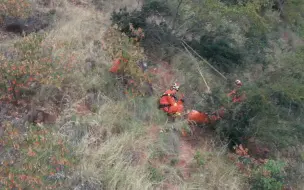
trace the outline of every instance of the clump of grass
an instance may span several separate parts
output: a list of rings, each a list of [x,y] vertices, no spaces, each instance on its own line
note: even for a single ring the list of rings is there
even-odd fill
[[[77,118],[73,130],[82,131],[84,135],[80,136],[76,136],[70,133],[71,138],[78,138],[79,140],[77,154],[81,159],[78,170],[81,171],[83,180],[90,181],[96,183],[103,184],[104,188],[111,189],[141,189],[139,188],[149,189],[152,184],[149,180],[149,174],[141,164],[145,164],[145,150],[149,143],[149,140],[146,140],[142,137],[147,127],[139,120],[132,120],[126,109],[123,105],[117,105],[112,102],[107,105],[102,106],[97,114],[90,117],[87,117],[83,120]],[[119,132],[115,131],[119,126]],[[107,136],[101,136],[106,132]],[[64,130],[69,131],[67,126]]]
[[[248,185],[244,177],[237,171],[236,167],[230,164],[226,159],[225,154],[218,154],[219,150],[210,152],[204,161],[204,164],[199,168],[197,172],[193,173],[192,181],[186,184],[187,189],[195,189],[204,186],[205,189],[212,189],[216,188],[223,189],[247,189]],[[196,164],[203,164],[200,161]],[[200,159],[196,156],[196,161]]]

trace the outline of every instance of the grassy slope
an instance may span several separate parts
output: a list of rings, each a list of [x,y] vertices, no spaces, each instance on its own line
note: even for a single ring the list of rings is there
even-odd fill
[[[155,124],[160,128],[168,127],[165,116],[155,107],[156,97],[152,97],[146,100],[121,99],[121,90],[116,85],[114,79],[107,72],[110,59],[102,49],[94,46],[94,41],[102,41],[103,32],[107,29],[109,22],[107,14],[101,13],[89,8],[80,8],[70,5],[66,5],[68,11],[59,11],[60,18],[55,27],[48,35],[47,40],[53,41],[62,40],[73,43],[70,51],[76,52],[80,64],[87,58],[92,58],[96,60],[97,66],[94,70],[84,75],[81,71],[85,70],[85,65],[81,65],[79,69],[71,79],[70,85],[73,87],[69,93],[72,99],[71,104],[61,115],[59,123],[60,133],[67,137],[74,146],[80,162],[68,184],[71,185],[80,180],[84,183],[85,181],[97,188],[101,185],[105,189],[153,189],[157,187],[161,189],[169,189],[178,186],[182,189],[218,189],[242,189],[244,183],[231,164],[227,163],[223,154],[210,145],[213,139],[206,139],[205,145],[196,147],[200,151],[209,150],[209,154],[203,155],[203,159],[206,159],[204,167],[192,172],[193,177],[188,180],[182,180],[179,169],[165,163],[151,164],[151,158],[157,158],[159,148],[166,155],[172,152],[178,157],[179,151],[175,152],[172,143],[176,141],[180,143],[179,135],[171,133],[160,136],[153,137],[149,131]],[[87,90],[93,87],[97,88],[98,100],[96,113],[78,117],[75,113],[78,97],[84,97]],[[195,163],[194,157],[189,161]]]
[[[106,2],[104,6],[108,7],[101,12],[97,11],[90,5],[86,7],[77,6],[64,2],[56,7],[58,19],[53,29],[47,33],[45,43],[55,44],[63,41],[69,44],[68,48],[64,49],[64,53],[68,54],[75,53],[77,60],[78,66],[65,82],[65,96],[68,101],[56,124],[57,128],[56,135],[64,137],[71,146],[79,162],[66,182],[66,187],[89,187],[93,189],[130,189],[134,190],[151,189],[173,189],[178,186],[182,189],[248,189],[246,182],[232,163],[227,161],[225,147],[221,148],[215,145],[215,139],[207,131],[203,131],[202,138],[198,139],[199,144],[189,145],[185,139],[180,137],[179,133],[171,132],[159,135],[159,129],[173,126],[177,128],[184,126],[184,122],[178,122],[174,124],[168,124],[163,113],[156,109],[157,97],[128,99],[124,98],[120,86],[108,72],[109,65],[112,59],[102,47],[103,37],[104,33],[110,25],[109,14],[114,7],[126,5],[136,7],[136,0],[131,0],[120,3]],[[94,102],[94,113],[90,112],[84,115],[78,114],[79,106],[87,96],[87,90],[97,89]],[[180,167],[179,161],[185,159],[191,172],[191,177],[185,179],[183,172],[187,172],[184,167]],[[86,58],[95,59],[96,67],[92,70],[86,63]],[[217,77],[207,74],[211,85],[217,85]],[[187,59],[189,55],[184,55],[180,57]],[[202,154],[194,158],[198,151]],[[180,149],[180,145],[189,149]],[[191,83],[185,80],[185,84]]]

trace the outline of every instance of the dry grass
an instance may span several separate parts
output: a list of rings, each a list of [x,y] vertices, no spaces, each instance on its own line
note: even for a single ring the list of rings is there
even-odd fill
[[[189,184],[187,184],[187,188],[185,189],[204,189],[208,190],[215,189],[232,190],[249,189],[248,185],[245,181],[244,179],[239,173],[234,166],[227,162],[226,157],[225,155],[220,155],[215,152],[214,152],[209,155],[212,159],[206,163],[206,167],[196,174],[193,178],[193,182]]]

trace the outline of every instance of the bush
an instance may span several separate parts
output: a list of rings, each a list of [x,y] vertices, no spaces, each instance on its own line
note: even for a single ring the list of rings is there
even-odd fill
[[[30,3],[28,0],[4,0],[0,2],[0,25],[3,21],[3,17],[7,17],[7,16],[11,17],[24,18],[28,16],[31,12],[32,11]]]
[[[114,63],[115,62],[119,61],[118,69],[116,73],[124,86],[126,87],[125,93],[134,96],[138,96],[151,95],[152,91],[150,85],[150,80],[151,76],[144,72],[140,64],[145,60],[145,56],[142,48],[133,44],[144,36],[138,36],[134,39],[122,34],[118,31],[113,28],[110,28],[105,36],[105,40],[107,43],[107,47],[106,51],[112,58]],[[144,34],[141,30],[139,34]],[[132,32],[137,31],[135,28]]]
[[[226,117],[217,127],[217,131],[223,136],[229,138],[232,144],[236,144],[245,143],[247,139],[254,136],[263,142],[274,148],[290,146],[298,144],[302,142],[304,137],[304,127],[303,123],[304,101],[302,95],[304,91],[303,86],[304,79],[302,63],[301,64],[303,50],[299,50],[298,52],[281,59],[283,66],[270,73],[255,83],[243,85],[245,86],[240,90],[245,92],[247,97],[246,101],[238,104],[231,103],[223,89],[213,90],[214,99],[219,101],[214,108],[221,106],[224,106],[228,109]]]
[[[61,57],[57,57],[52,54],[56,52],[56,49],[48,45],[50,44],[43,44],[44,35],[32,34],[15,43],[14,45],[14,49],[7,52],[6,54],[14,54],[18,56],[15,58],[11,58],[3,54],[0,54],[0,61],[1,63],[0,67],[1,73],[0,77],[3,82],[2,87],[2,98],[8,98],[9,101],[16,102],[21,98],[20,90],[28,89],[32,85],[35,83],[39,84],[60,86],[64,76],[63,74],[67,74],[72,69],[72,65],[74,61],[74,55],[61,55]],[[62,43],[61,46],[65,46]]]
[[[261,158],[257,159],[248,154],[248,149],[244,148],[242,144],[235,146],[235,152],[237,156],[236,157],[230,156],[235,162],[236,165],[243,174],[248,178],[251,185],[251,189],[257,190],[261,189],[274,190],[278,190],[283,188],[283,185],[286,181],[286,177],[284,169],[286,165],[284,162],[280,161],[264,159]]]
[[[218,69],[225,72],[230,72],[234,70],[236,65],[242,65],[243,61],[242,56],[243,58],[243,50],[240,48],[238,46],[234,40],[225,35],[225,33],[229,33],[233,31],[229,31],[223,30],[225,31],[221,31],[213,33],[206,34],[201,36],[199,41],[197,43],[194,39],[192,42],[189,42],[190,46],[192,46],[194,50],[195,50],[202,56],[207,59],[212,61],[213,65]]]
[[[284,180],[286,176],[285,177],[284,170],[285,164],[286,163],[278,161],[270,160],[260,168],[259,168],[255,170],[251,181],[252,187],[252,189],[256,190],[260,189],[267,190],[278,190],[283,188],[284,186]]]
[[[69,170],[76,162],[70,151],[63,139],[57,136],[52,129],[41,126],[29,126],[28,130],[24,134],[10,123],[6,123],[4,126],[4,134],[1,138],[1,144],[5,150],[2,156],[2,164],[0,170],[1,177],[0,178],[0,187],[4,188],[15,189],[13,188],[22,189],[26,188],[35,189],[39,189],[43,188],[56,189],[63,185],[64,180]]]
[[[239,5],[240,10],[232,7],[226,6],[217,1],[198,4],[194,3],[189,3],[191,10],[183,3],[179,6],[177,6],[175,1],[171,3],[162,1],[147,1],[143,6],[141,11],[127,12],[127,9],[122,9],[118,12],[113,12],[112,17],[113,24],[117,24],[121,31],[131,36],[131,32],[128,27],[129,23],[135,24],[133,26],[143,28],[145,32],[145,38],[141,43],[147,52],[152,52],[158,56],[170,57],[183,48],[181,41],[187,39],[188,43],[195,50],[203,57],[209,60],[212,65],[216,67],[219,71],[230,73],[240,66],[244,66],[248,64],[266,63],[266,56],[268,53],[264,50],[269,47],[268,38],[264,35],[270,32],[268,25],[273,24],[265,18],[260,21],[258,14],[253,14],[261,8],[259,3],[255,4],[248,3],[244,6]],[[216,7],[220,10],[217,14],[227,16],[227,18],[222,17],[218,18],[211,14]],[[207,9],[203,15],[195,6],[206,6],[202,9]],[[213,23],[211,19],[218,19],[218,23]],[[175,11],[175,6],[180,8]],[[231,24],[231,20],[237,21]],[[253,9],[256,5],[257,10]],[[242,18],[238,17],[242,14]],[[257,48],[259,53],[256,53]],[[245,24],[242,22],[249,22]]]

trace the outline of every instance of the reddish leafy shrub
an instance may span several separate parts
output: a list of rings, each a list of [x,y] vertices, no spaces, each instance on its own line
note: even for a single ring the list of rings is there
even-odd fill
[[[75,160],[71,154],[67,146],[61,138],[59,137],[51,130],[42,126],[30,126],[26,134],[26,135],[22,133],[10,123],[6,123],[4,126],[4,133],[0,140],[0,144],[5,149],[0,167],[0,186],[4,189],[14,189],[12,188],[21,189],[27,188],[34,189],[57,189],[62,185],[69,168],[73,167]]]
[[[266,189],[270,190],[281,189],[284,187],[285,180],[285,176],[284,171],[285,163],[283,162],[273,160],[269,159],[260,159],[262,158],[256,159],[252,157],[252,156],[248,154],[248,149],[244,148],[242,144],[235,146],[235,151],[236,155],[230,155],[230,159],[235,161],[236,165],[242,173],[248,177],[253,189]]]
[[[22,18],[26,17],[30,14],[31,10],[31,8],[30,4],[28,0],[1,0],[0,5],[0,15]],[[3,21],[0,16],[0,25]]]
[[[110,69],[110,72],[117,74],[122,81],[125,87],[125,94],[132,96],[130,97],[139,96],[144,96],[147,92],[149,88],[150,81],[150,76],[145,72],[143,70],[140,65],[140,61],[144,61],[144,56],[143,51],[138,45],[134,45],[133,41],[137,42],[144,37],[142,29],[135,29],[130,23],[130,29],[131,27],[134,34],[134,39],[122,34],[118,31],[111,27],[107,32],[105,36],[105,41],[109,45],[105,48],[112,57],[114,61],[113,60],[113,65]]]
[[[20,90],[28,89],[31,85],[35,83],[49,85],[54,85],[59,87],[65,75],[72,70],[75,61],[75,57],[73,54],[69,54],[59,53],[56,56],[56,50],[64,47],[64,43],[60,44],[43,44],[43,36],[41,35],[34,34],[26,37],[20,42],[15,43],[14,49],[8,53],[13,53],[18,55],[18,57],[13,59],[9,58],[3,54],[0,54],[0,72],[1,70],[0,78],[3,82],[1,92],[2,90],[1,96],[11,102],[17,102],[21,95]]]

